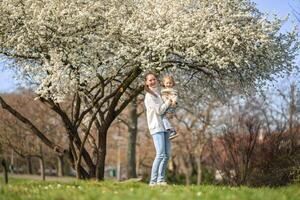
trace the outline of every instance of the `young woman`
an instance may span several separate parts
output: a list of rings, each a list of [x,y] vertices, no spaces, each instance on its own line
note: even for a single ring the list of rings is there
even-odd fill
[[[145,77],[145,89],[146,93],[144,103],[145,103],[147,119],[149,131],[152,136],[156,152],[156,156],[153,163],[151,173],[151,177],[149,185],[151,186],[160,185],[167,185],[165,178],[165,173],[170,154],[170,147],[169,132],[166,131],[162,121],[162,117],[167,109],[172,103],[172,98],[164,102],[163,101],[159,93],[158,84],[156,76],[154,73],[148,73]]]

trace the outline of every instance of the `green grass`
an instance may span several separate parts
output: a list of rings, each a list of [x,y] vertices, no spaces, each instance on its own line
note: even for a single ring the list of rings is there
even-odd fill
[[[30,199],[47,200],[53,199],[58,200],[70,200],[74,199],[83,200],[103,199],[108,200],[123,200],[127,199],[150,200],[177,200],[182,199],[186,200],[197,199],[214,200],[218,199],[223,200],[231,199],[242,200],[256,200],[260,199],[267,200],[287,200],[300,199],[300,185],[292,185],[287,187],[275,188],[258,188],[236,187],[210,186],[182,186],[171,185],[164,187],[163,186],[151,188],[145,183],[131,182],[122,183],[110,181],[101,182],[89,181],[76,181],[68,183],[56,182],[47,182],[16,179],[10,179],[10,183],[8,185],[0,184],[0,200],[26,200]]]

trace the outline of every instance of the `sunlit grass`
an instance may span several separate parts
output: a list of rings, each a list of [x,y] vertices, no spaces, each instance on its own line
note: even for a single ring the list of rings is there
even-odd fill
[[[183,186],[173,185],[150,188],[147,184],[136,182],[126,182],[126,183],[110,181],[101,182],[91,181],[74,181],[69,183],[55,182],[32,181],[28,180],[12,179],[8,185],[0,184],[0,200],[21,199],[19,200],[36,199],[43,199],[68,200],[75,199],[84,200],[101,199],[114,200],[135,199],[144,200],[142,199],[156,200],[160,200],[164,199],[169,200],[175,200],[182,199],[186,200],[193,199],[201,199],[212,200],[218,199],[223,200],[230,199],[243,200],[249,199],[253,200],[262,199],[279,199],[285,200],[300,199],[300,185],[292,185],[287,187],[277,188],[258,188],[236,187],[212,186]]]

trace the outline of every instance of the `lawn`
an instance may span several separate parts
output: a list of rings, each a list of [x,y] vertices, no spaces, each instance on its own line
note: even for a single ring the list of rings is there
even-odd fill
[[[29,199],[48,200],[52,199],[59,200],[72,200],[70,199],[87,200],[99,199],[108,200],[115,200],[136,199],[141,200],[145,199],[154,200],[177,200],[182,199],[187,200],[194,199],[217,200],[217,199],[224,200],[228,199],[245,200],[256,200],[260,199],[267,200],[289,200],[296,199],[300,200],[300,185],[292,185],[287,187],[275,188],[258,188],[236,187],[210,186],[191,186],[173,185],[150,188],[147,184],[138,182],[121,182],[107,181],[103,182],[87,181],[76,181],[68,182],[46,181],[14,179],[10,179],[10,183],[8,185],[4,185],[2,181],[0,184],[0,200],[25,200]]]

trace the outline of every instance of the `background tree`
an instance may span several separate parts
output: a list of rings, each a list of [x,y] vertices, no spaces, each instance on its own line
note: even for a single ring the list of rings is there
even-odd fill
[[[136,148],[137,144],[138,128],[138,120],[140,116],[144,113],[143,106],[143,102],[141,98],[134,98],[128,106],[126,110],[124,110],[128,112],[122,114],[122,112],[118,118],[119,121],[126,125],[129,134],[128,138],[127,149],[127,177],[130,178],[137,178],[137,174],[136,165],[137,165],[136,160]]]
[[[176,123],[180,137],[174,141],[174,158],[178,161],[177,165],[181,165],[184,166],[183,170],[186,176],[186,184],[191,184],[192,175],[197,174],[196,184],[201,184],[202,180],[202,173],[203,151],[205,146],[209,140],[214,127],[214,119],[216,116],[215,112],[220,103],[217,99],[208,95],[204,96],[201,90],[201,84],[196,80],[190,80],[190,76],[186,78],[188,79],[184,80],[183,79],[185,87],[180,87],[179,92],[180,96],[178,106],[176,121],[173,121],[174,126]],[[177,78],[180,82],[182,78],[178,77]]]
[[[44,172],[45,162],[49,162],[50,156],[54,157],[54,161],[53,166],[57,169],[58,175],[63,176],[63,160],[64,154],[50,153],[48,149],[42,146],[39,141],[31,131],[31,129],[27,127],[12,115],[4,110],[0,110],[0,123],[1,131],[0,142],[6,147],[7,151],[12,149],[17,155],[25,159],[27,163],[27,169],[29,174],[33,174],[32,158],[38,158],[41,162],[41,168],[40,172]],[[62,129],[61,125],[55,114],[42,104],[38,103],[32,101],[33,93],[25,90],[26,91],[20,91],[16,94],[10,94],[4,95],[6,100],[7,100],[22,113],[26,113],[26,117],[34,120],[41,130],[50,138],[54,140],[62,146],[65,146],[66,139],[62,137],[57,138],[59,135],[59,133]],[[48,156],[43,156],[45,152]],[[49,113],[46,116],[45,113]]]
[[[284,92],[266,93],[260,97],[249,97],[243,100],[240,99],[232,100],[228,108],[221,111],[220,124],[223,129],[222,134],[216,135],[212,138],[210,150],[214,168],[217,169],[222,178],[223,183],[235,185],[243,185],[260,186],[264,185],[273,186],[285,185],[294,181],[299,174],[299,162],[297,161],[299,157],[299,121],[290,119],[298,119],[299,115],[295,112],[297,107],[295,103],[298,97],[295,86],[291,85],[289,92]],[[293,113],[293,117],[289,116]]]

